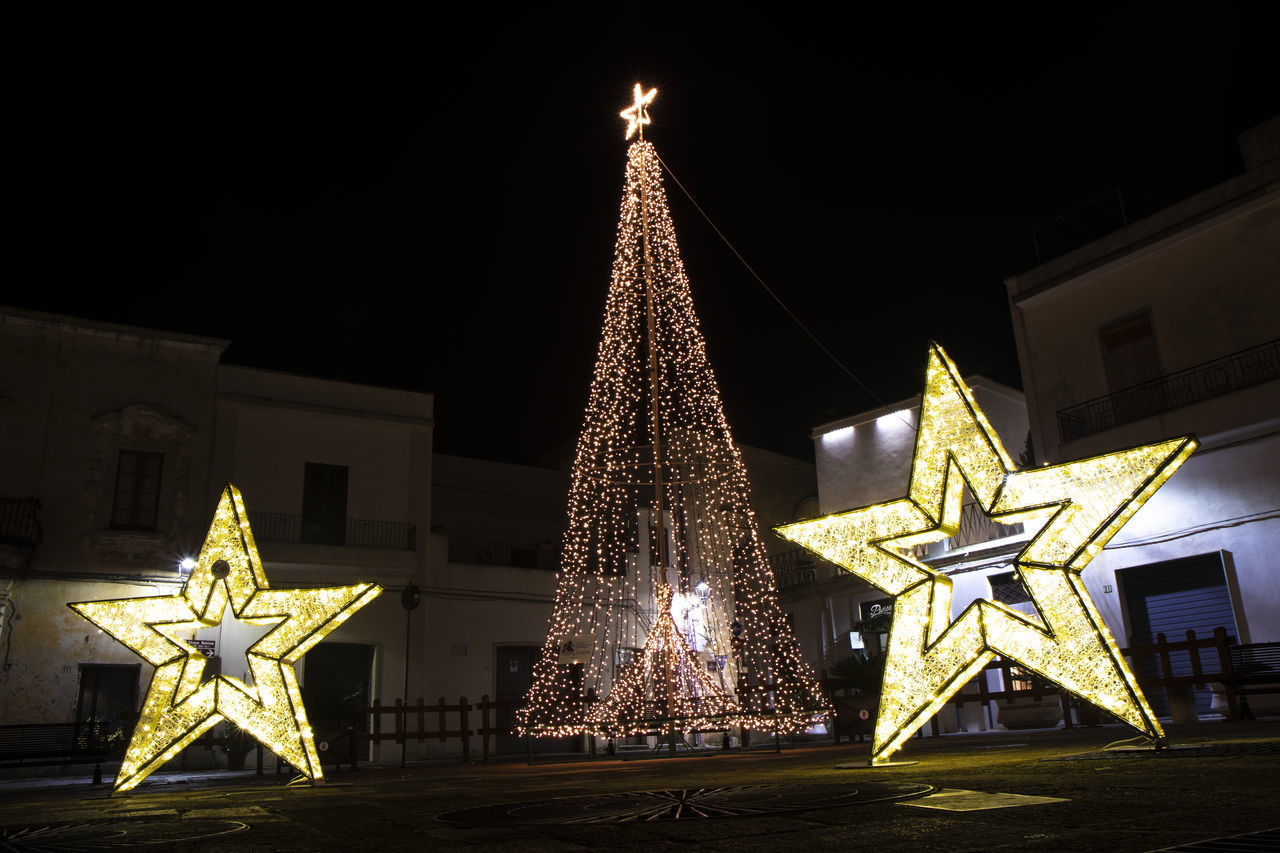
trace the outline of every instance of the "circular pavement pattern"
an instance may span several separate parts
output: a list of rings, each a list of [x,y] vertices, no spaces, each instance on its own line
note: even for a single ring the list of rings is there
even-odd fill
[[[187,819],[166,818],[160,819],[112,820],[108,821],[7,828],[0,828],[0,851],[48,851],[52,853],[69,853],[73,851],[89,851],[124,847],[153,846],[160,848],[167,844],[211,839],[247,830],[248,826],[241,821],[218,819]],[[231,838],[210,843],[232,845]]]
[[[770,815],[894,801],[923,796],[935,790],[927,784],[873,782],[859,785],[751,786],[703,788],[680,788],[572,797],[478,807],[439,815],[437,819],[457,825],[488,826],[520,824],[571,824],[614,823]]]

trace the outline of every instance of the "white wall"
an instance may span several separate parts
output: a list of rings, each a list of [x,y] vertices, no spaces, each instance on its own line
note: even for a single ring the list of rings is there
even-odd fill
[[[833,514],[906,495],[914,452],[920,396],[904,401],[817,427],[813,432],[821,515]],[[978,405],[986,414],[1012,459],[1016,462],[1024,447],[1027,430],[1027,415],[1021,392],[980,376],[966,378]]]
[[[1280,190],[1276,189],[1280,162],[1273,162],[1212,188],[1058,260],[1007,281],[1012,313],[1037,446],[1052,461],[1064,461],[1183,435],[1197,435],[1203,445],[1129,523],[1085,572],[1084,580],[1108,625],[1123,644],[1130,630],[1115,572],[1121,569],[1219,551],[1227,552],[1228,588],[1242,642],[1280,640],[1280,590],[1275,557],[1280,548],[1280,416],[1280,384],[1275,379],[1065,442],[1060,441],[1057,411],[1111,392],[1105,377],[1098,327],[1129,313],[1149,309],[1162,368],[1165,376],[1280,338]]]
[[[1094,436],[1060,449],[1056,412],[1109,393],[1098,329],[1108,322],[1149,308],[1163,371],[1167,375],[1280,337],[1280,190],[1273,190],[1214,217],[1177,223],[1165,238],[1133,243],[1046,288],[1041,282],[1051,267],[1008,280],[1023,375],[1039,450],[1054,462],[1102,451],[1101,438]],[[1202,408],[1194,431],[1206,433],[1280,416],[1280,395],[1237,392]],[[1186,419],[1170,412],[1178,424],[1145,424],[1146,434],[1174,434],[1187,429]],[[1135,241],[1165,222],[1162,214],[1116,235],[1117,241],[1128,233]],[[1214,191],[1178,206],[1187,217],[1198,212],[1198,208],[1219,201]]]
[[[567,519],[568,474],[562,471],[440,454],[434,454],[432,475],[433,507],[432,525],[434,529],[452,536],[485,539],[524,545],[548,542],[558,553]]]
[[[430,449],[433,401],[430,395],[364,386],[223,365],[219,370],[219,451],[214,470],[219,476],[239,486],[250,510],[294,514],[301,513],[305,464],[311,462],[349,467],[347,517],[353,519],[415,523],[424,536],[430,528]]]
[[[1251,442],[1207,448],[1198,452],[1151,498],[1085,572],[1084,580],[1108,625],[1123,643],[1131,629],[1116,592],[1115,572],[1121,569],[1219,551],[1228,552],[1229,587],[1241,642],[1280,642],[1280,572],[1276,571],[1276,555],[1280,550],[1280,434],[1272,433]],[[1103,585],[1111,585],[1112,592],[1104,594]]]

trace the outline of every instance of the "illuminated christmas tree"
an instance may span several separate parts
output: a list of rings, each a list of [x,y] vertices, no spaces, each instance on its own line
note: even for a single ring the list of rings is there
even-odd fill
[[[661,584],[657,592],[658,623],[650,630],[641,654],[618,673],[606,700],[587,710],[588,729],[612,736],[643,733],[652,729],[656,720],[679,720],[685,727],[699,729],[719,727],[735,716],[737,708],[727,691],[703,664],[690,641],[676,623],[671,607],[673,592],[669,585]]]
[[[647,106],[657,90],[644,94],[637,85],[635,105],[621,114],[641,136],[629,149],[614,262],[596,368],[572,476],[568,525],[552,621],[519,722],[520,732],[545,735],[634,733],[647,730],[745,727],[786,732],[802,730],[823,706],[820,690],[778,605],[775,586],[749,503],[748,477],[724,416],[715,377],[706,354],[665,197],[657,152],[643,137]]]

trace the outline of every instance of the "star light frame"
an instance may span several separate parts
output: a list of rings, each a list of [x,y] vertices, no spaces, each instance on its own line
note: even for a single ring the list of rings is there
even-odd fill
[[[203,733],[224,719],[233,722],[319,785],[324,779],[293,663],[383,590],[373,583],[327,588],[269,589],[240,492],[230,483],[224,489],[197,561],[180,594],[73,603],[67,605],[156,667],[113,790],[131,790]],[[221,625],[228,603],[237,619],[255,624],[275,626],[245,651],[254,685],[225,675],[203,679],[206,658],[186,640],[194,630]]]
[[[634,87],[634,101],[632,105],[620,112],[619,116],[628,122],[628,124],[624,138],[628,140],[639,131],[639,139],[643,142],[643,127],[651,122],[646,110],[656,96],[657,88],[651,88],[647,93],[643,91],[641,84],[637,82]]]
[[[1081,572],[1106,543],[1197,448],[1195,438],[1184,437],[1086,459],[1028,470],[1016,471],[998,436],[941,346],[931,343],[908,496],[818,519],[777,527],[776,531],[895,597],[882,692],[870,763],[883,763],[996,655],[1008,658],[1110,713],[1162,744],[1165,734],[1083,584]],[[963,490],[966,483],[985,514],[1003,523],[1038,528],[1014,562],[1031,595],[1038,618],[982,598],[974,601],[951,620],[952,580],[909,556],[909,547],[950,537],[958,531]]]

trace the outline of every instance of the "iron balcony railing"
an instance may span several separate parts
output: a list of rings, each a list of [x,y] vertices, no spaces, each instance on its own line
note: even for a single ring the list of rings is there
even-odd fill
[[[971,546],[1024,533],[1023,523],[1003,524],[993,519],[976,503],[962,505],[959,523],[956,534],[948,539],[916,546],[913,550],[913,555],[920,559],[937,558]]]
[[[1280,340],[1275,340],[1136,385],[1059,411],[1057,415],[1060,437],[1063,442],[1071,441],[1127,423],[1280,378]]]
[[[0,498],[0,543],[34,548],[41,542],[43,531],[36,514],[40,506],[39,499],[32,497],[24,498]]]
[[[978,504],[963,505],[956,535],[947,539],[915,546],[911,550],[911,556],[919,560],[936,559],[971,546],[1024,533],[1022,523],[1007,525],[991,519]],[[769,562],[779,591],[832,579],[844,572],[841,568],[805,549],[796,549],[769,556]]]
[[[546,543],[534,545],[519,544],[487,539],[450,536],[448,553],[450,562],[548,570],[556,570],[558,566],[558,553],[556,547]]]
[[[801,548],[770,555],[768,559],[778,590],[784,590],[828,580],[840,574],[842,570],[837,566],[805,549]]]
[[[304,525],[303,516],[296,514],[250,511],[248,515],[255,539],[261,542],[320,544],[398,550],[416,550],[416,529],[413,523],[354,519],[347,519],[342,527],[325,524]]]

